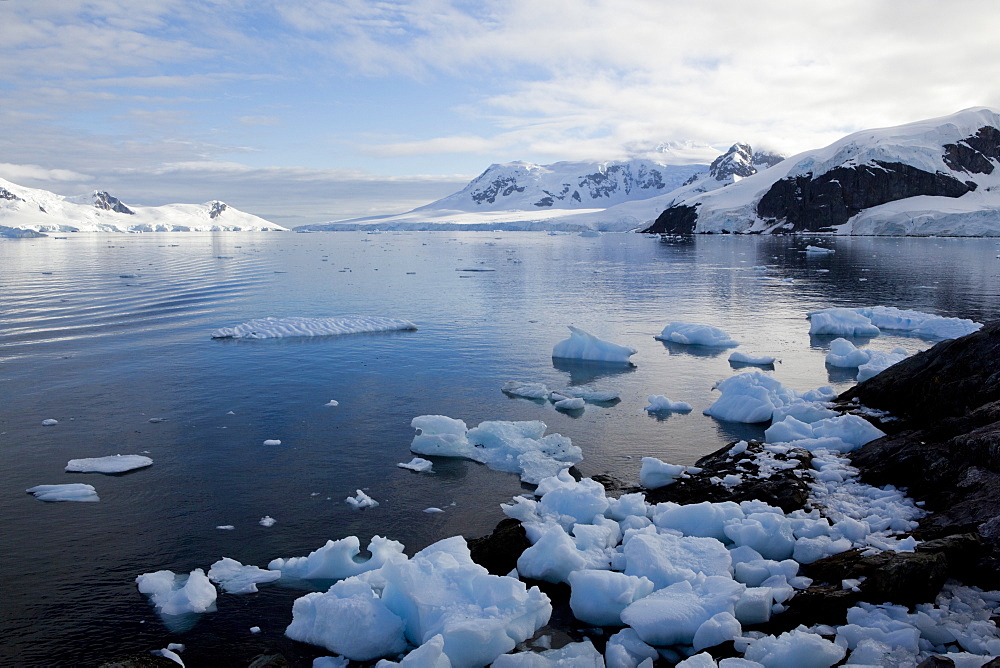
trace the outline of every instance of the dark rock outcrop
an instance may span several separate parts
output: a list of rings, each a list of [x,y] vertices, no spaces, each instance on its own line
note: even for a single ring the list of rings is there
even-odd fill
[[[923,195],[958,197],[976,189],[976,183],[965,183],[947,174],[927,172],[903,163],[875,161],[876,163],[834,168],[820,175],[807,174],[779,180],[763,195],[757,205],[757,215],[763,219],[772,219],[791,224],[794,231],[821,232],[844,223],[862,210],[897,200]]]
[[[10,191],[4,188],[0,187],[0,199],[12,201],[23,201],[22,199]]]
[[[661,213],[650,227],[642,231],[648,233],[673,234],[693,234],[697,223],[698,217],[697,205],[686,205],[682,204],[669,207]]]
[[[134,215],[135,212],[130,209],[122,202],[118,198],[111,195],[105,191],[98,191],[94,193],[94,206],[99,209],[130,215]]]
[[[945,151],[944,161],[951,169],[976,174],[981,173],[990,174],[994,171],[994,166],[990,159],[1000,160],[1000,130],[991,126],[984,126],[975,134],[955,144],[944,144]]]
[[[100,664],[99,668],[176,668],[178,664],[171,659],[163,656],[152,654],[148,652],[142,652],[121,656],[110,660]]]
[[[489,536],[467,540],[472,560],[485,568],[493,575],[506,575],[516,568],[518,558],[530,545],[524,529],[518,520],[508,518],[501,521]]]

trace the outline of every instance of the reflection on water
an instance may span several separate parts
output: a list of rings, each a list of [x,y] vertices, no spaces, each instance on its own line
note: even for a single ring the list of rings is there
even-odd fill
[[[687,464],[733,440],[762,437],[763,426],[719,422],[701,414],[715,399],[714,383],[742,370],[728,362],[728,351],[679,346],[654,339],[671,320],[701,323],[724,328],[748,354],[777,356],[774,377],[797,391],[828,384],[847,390],[853,378],[824,365],[829,341],[809,338],[806,312],[832,306],[894,306],[984,321],[998,316],[1000,293],[996,240],[823,238],[837,253],[815,257],[802,252],[812,238],[712,236],[666,244],[637,235],[567,236],[451,232],[402,234],[189,234],[91,235],[0,241],[0,440],[6,453],[0,520],[8,540],[0,554],[4,601],[0,608],[0,663],[7,665],[95,665],[111,656],[184,642],[187,665],[246,665],[259,652],[278,650],[305,667],[324,651],[287,640],[282,633],[301,590],[272,583],[247,596],[219,595],[218,611],[201,616],[189,632],[171,633],[134,585],[136,575],[165,568],[184,574],[226,556],[263,567],[272,558],[304,555],[334,538],[382,535],[401,541],[410,553],[442,537],[483,535],[501,518],[500,504],[528,490],[517,477],[468,462],[433,457],[434,473],[418,475],[395,466],[410,459],[413,417],[438,413],[476,425],[485,420],[541,420],[584,450],[579,475],[608,473],[635,484],[642,455]],[[384,315],[416,321],[418,332],[259,341],[210,340],[211,331],[259,317]],[[550,358],[568,323],[638,351],[630,367],[594,366]],[[620,400],[562,413],[550,403],[511,398],[499,389],[511,379],[543,383],[554,390],[584,386],[619,392]],[[66,474],[69,458],[148,453],[154,465],[126,476]],[[36,485],[74,481],[93,483],[103,500],[94,504],[45,504],[20,491]],[[927,348],[931,343],[890,333],[857,345],[879,350]],[[692,404],[692,412],[649,416],[644,408],[651,393]],[[343,501],[360,487],[381,506],[357,513]],[[496,270],[466,274],[455,269],[483,266]],[[258,525],[265,514],[278,520],[272,528]]]

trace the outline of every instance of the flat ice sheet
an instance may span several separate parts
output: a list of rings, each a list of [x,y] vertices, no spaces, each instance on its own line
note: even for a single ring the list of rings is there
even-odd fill
[[[221,328],[212,333],[212,338],[263,339],[273,338],[330,336],[359,333],[368,333],[405,330],[412,331],[418,329],[414,323],[401,319],[371,316],[373,317],[298,317],[276,318],[270,317],[252,320],[236,326]]]
[[[25,490],[34,495],[37,499],[50,502],[67,501],[96,502],[100,500],[93,486],[80,483],[71,483],[73,484],[39,485]]]
[[[119,455],[91,458],[71,459],[64,469],[69,472],[98,473],[112,474],[125,472],[150,466],[154,463],[151,458],[140,455]]]

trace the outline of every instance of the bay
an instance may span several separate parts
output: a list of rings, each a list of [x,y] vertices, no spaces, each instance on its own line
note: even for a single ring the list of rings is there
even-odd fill
[[[116,655],[184,642],[187,665],[244,665],[264,650],[279,650],[300,666],[326,652],[283,637],[298,590],[279,584],[263,585],[258,595],[219,595],[218,608],[181,633],[167,629],[133,583],[138,574],[163,569],[186,573],[226,556],[261,566],[276,557],[302,556],[333,538],[382,535],[405,543],[408,554],[451,535],[482,536],[502,518],[499,504],[529,490],[514,476],[470,462],[435,458],[433,474],[417,474],[395,466],[410,459],[411,419],[441,413],[473,425],[485,420],[541,420],[584,450],[579,475],[607,473],[634,484],[643,455],[685,464],[738,438],[761,437],[763,426],[722,423],[700,414],[717,396],[711,385],[739,371],[727,362],[730,351],[667,345],[653,339],[668,321],[718,325],[741,343],[740,352],[778,356],[774,374],[785,385],[802,391],[829,384],[846,391],[854,378],[823,364],[829,339],[809,338],[807,312],[831,306],[893,306],[985,322],[1000,312],[1000,245],[987,239],[704,236],[665,243],[639,235],[609,234],[596,238],[536,233],[404,233],[198,233],[123,235],[88,234],[0,241],[0,440],[4,455],[4,492],[0,496],[0,663],[7,665],[95,665]],[[418,331],[255,341],[212,340],[212,331],[264,316],[351,316],[398,317],[416,322]],[[632,367],[598,367],[552,361],[552,346],[569,335],[568,324],[638,350]],[[553,390],[582,385],[620,392],[621,401],[563,413],[549,404],[508,397],[499,388],[508,380],[543,382]],[[119,454],[149,454],[153,467],[117,476],[63,472],[68,459]],[[37,484],[92,483],[102,498],[99,503],[42,503],[23,491]],[[652,393],[693,404],[692,413],[650,416],[643,409]],[[924,349],[934,342],[887,333],[866,343],[873,349]],[[359,513],[343,501],[361,488],[381,504]],[[809,244],[831,247],[833,254],[806,254]],[[277,521],[271,528],[258,524],[266,514]]]

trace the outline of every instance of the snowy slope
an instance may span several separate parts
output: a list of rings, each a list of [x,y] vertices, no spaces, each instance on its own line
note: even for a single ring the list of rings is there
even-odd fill
[[[286,229],[256,216],[237,210],[218,200],[201,204],[172,204],[155,207],[130,207],[105,191],[96,191],[90,195],[79,197],[65,197],[44,190],[22,187],[0,178],[0,233],[13,237],[20,229],[41,232],[142,232],[165,231],[227,231],[282,230]]]
[[[707,167],[702,164],[671,166],[647,160],[597,163],[561,162],[545,166],[522,162],[493,165],[459,192],[404,214],[374,217],[298,227],[299,231],[362,229],[374,227],[385,230],[421,229],[514,230],[578,230],[627,231],[650,224],[666,207],[691,195],[723,187],[780,161],[780,157],[764,152],[754,152],[747,144],[736,144]]]
[[[723,190],[688,197],[669,206],[647,231],[675,233],[736,232],[805,232],[828,231],[844,234],[890,235],[932,234],[949,235],[1000,235],[1000,152],[1000,115],[987,108],[973,108],[945,117],[888,128],[856,132],[824,148],[796,155],[764,172],[746,178]]]

